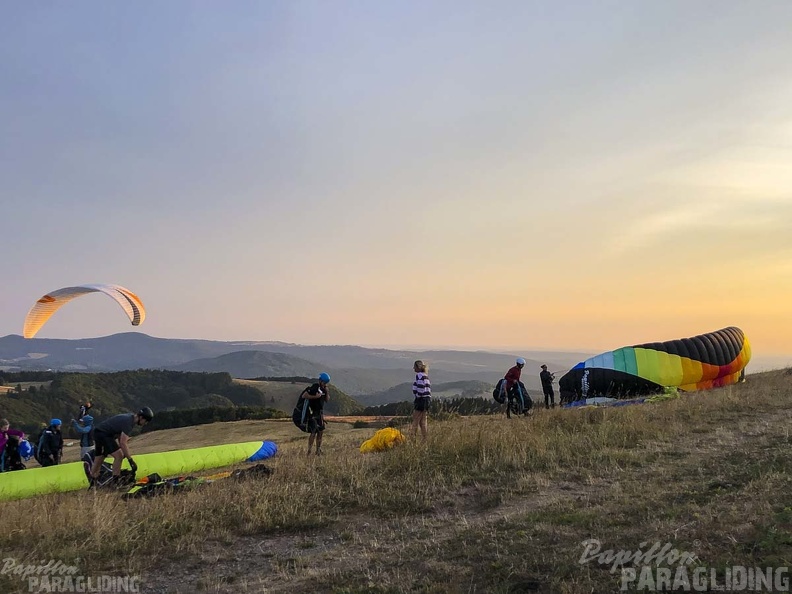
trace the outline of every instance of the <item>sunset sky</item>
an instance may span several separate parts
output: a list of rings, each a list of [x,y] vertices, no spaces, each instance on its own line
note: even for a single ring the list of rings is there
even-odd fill
[[[3,3],[0,25],[0,186],[3,279],[0,285],[0,335],[21,334],[24,317],[37,298],[58,287],[86,283],[118,283],[140,295],[149,313],[139,331],[158,337],[429,347],[611,350],[624,345],[689,336],[736,324],[746,332],[757,356],[792,356],[792,1],[625,1],[403,2],[269,1],[232,3],[164,2]],[[37,335],[46,338],[83,338],[133,330],[116,304],[97,294],[66,305]]]

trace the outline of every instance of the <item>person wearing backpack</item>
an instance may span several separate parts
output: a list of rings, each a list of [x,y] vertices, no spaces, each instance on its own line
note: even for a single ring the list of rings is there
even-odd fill
[[[309,433],[308,448],[307,455],[310,455],[314,442],[316,443],[316,455],[322,455],[321,449],[323,432],[326,426],[323,414],[324,403],[329,400],[329,392],[328,385],[330,381],[330,375],[324,372],[319,374],[318,381],[302,391],[300,398],[303,402],[302,412],[301,413],[305,429]]]
[[[19,442],[24,438],[24,432],[20,430],[10,428],[10,424],[8,420],[4,418],[0,420],[0,472],[14,469],[13,454],[16,450]]]
[[[63,439],[61,431],[62,423],[60,419],[55,418],[50,421],[49,426],[44,431],[41,436],[38,446],[38,460],[42,467],[47,467],[57,465],[61,462],[63,447]]]
[[[521,357],[516,359],[516,366],[511,367],[506,374],[502,386],[505,391],[507,402],[507,418],[511,418],[512,401],[515,396],[515,390],[520,390],[520,385],[521,371],[526,363],[525,359]]]
[[[93,449],[94,445],[94,436],[93,417],[90,415],[86,414],[81,417],[79,424],[76,419],[72,419],[72,425],[80,436],[80,460],[84,457],[86,453]]]

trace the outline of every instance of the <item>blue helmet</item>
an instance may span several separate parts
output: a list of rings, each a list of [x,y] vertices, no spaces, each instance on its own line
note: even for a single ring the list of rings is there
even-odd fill
[[[84,415],[82,418],[83,423],[87,425],[90,424],[92,424],[94,419],[93,418],[91,415]]]
[[[62,425],[62,424],[61,420],[57,418],[54,418],[50,421],[50,425],[53,426],[58,426]]]
[[[319,380],[324,383],[329,383],[331,378],[329,374],[325,372],[323,372],[319,374]]]

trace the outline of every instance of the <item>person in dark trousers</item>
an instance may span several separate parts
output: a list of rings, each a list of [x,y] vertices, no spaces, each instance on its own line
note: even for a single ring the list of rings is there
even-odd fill
[[[63,439],[61,431],[62,421],[56,418],[50,421],[50,425],[44,431],[41,436],[38,446],[37,454],[38,456],[37,460],[43,467],[47,467],[60,464],[62,456],[63,444]]]
[[[112,476],[115,481],[120,477],[122,460],[126,457],[133,471],[137,471],[137,466],[131,456],[128,446],[128,440],[135,426],[143,426],[152,420],[154,415],[150,407],[144,407],[137,413],[129,413],[116,415],[98,424],[94,429],[95,456],[91,473],[95,481],[99,477],[102,464],[107,456],[113,456]]]
[[[329,374],[322,372],[318,378],[318,382],[313,384],[304,390],[301,396],[308,401],[308,415],[307,426],[309,434],[308,447],[307,455],[310,455],[314,442],[316,443],[316,455],[322,455],[321,449],[323,433],[325,429],[325,422],[323,414],[324,403],[329,400],[329,392],[328,385],[331,379]]]
[[[521,371],[526,362],[524,358],[520,357],[516,359],[516,365],[509,369],[504,377],[504,382],[502,383],[502,387],[505,391],[507,402],[507,411],[506,409],[507,418],[511,418],[512,401],[515,396],[515,390],[519,390],[521,374]]]
[[[82,416],[80,422],[72,418],[72,425],[80,436],[80,454],[81,460],[94,446],[94,436],[93,417],[87,414]]]
[[[540,378],[544,395],[545,407],[547,409],[555,407],[554,392],[552,384],[554,379],[554,374],[548,371],[546,363],[541,366]]]

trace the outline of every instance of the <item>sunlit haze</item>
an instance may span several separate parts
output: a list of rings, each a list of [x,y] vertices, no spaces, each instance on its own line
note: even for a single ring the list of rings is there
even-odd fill
[[[136,330],[157,337],[285,341],[293,343],[596,351],[693,335],[733,325],[743,328],[757,356],[792,356],[792,3],[785,1],[590,2],[265,2],[5,3],[0,24],[0,185],[3,279],[0,289],[0,335],[21,334],[24,317],[37,298],[59,287],[87,283],[117,283],[139,294],[148,311],[144,324],[134,330],[116,304],[102,295],[87,295],[61,309],[37,335],[41,338],[82,338]]]

